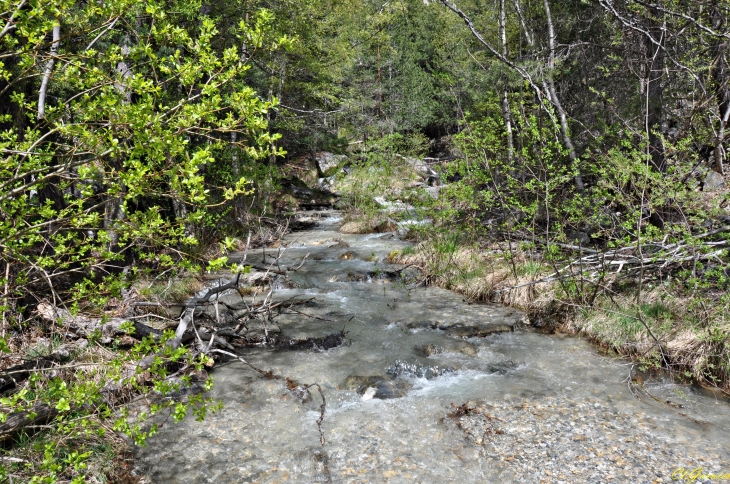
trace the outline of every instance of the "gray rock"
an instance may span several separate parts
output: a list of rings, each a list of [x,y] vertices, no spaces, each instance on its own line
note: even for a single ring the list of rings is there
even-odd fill
[[[726,187],[725,181],[722,175],[714,171],[709,171],[705,177],[703,183],[703,191],[717,191],[721,189]]]
[[[436,365],[432,366],[427,366],[407,363],[401,360],[396,360],[386,371],[387,375],[397,378],[403,376],[414,376],[420,378],[433,379],[446,374],[455,372],[456,368],[446,367],[442,368]]]
[[[450,321],[419,321],[405,324],[410,329],[423,328],[437,329],[446,331],[455,336],[464,338],[473,337],[483,337],[493,333],[506,332],[510,332],[514,331],[515,326],[520,322],[520,318],[500,318],[496,320],[488,320]]]
[[[589,234],[581,231],[567,230],[566,232],[566,236],[569,242],[581,246],[585,246],[590,245],[591,239]]]
[[[492,373],[496,373],[500,375],[505,375],[509,374],[514,373],[519,366],[519,364],[513,361],[509,360],[504,362],[494,363],[488,365],[488,370]]]
[[[440,195],[440,192],[442,187],[440,186],[430,186],[424,188],[425,192],[432,198],[434,199],[438,199]]]
[[[337,155],[327,152],[322,152],[317,154],[315,159],[318,172],[322,178],[326,178],[335,174],[340,166],[349,158],[345,155]]]
[[[350,375],[338,388],[355,391],[361,395],[365,395],[367,391],[370,398],[385,399],[390,399],[404,397],[410,388],[410,384],[404,380],[400,379],[396,380],[386,376],[368,376]]]
[[[379,207],[385,211],[390,212],[399,212],[408,210],[412,210],[414,207],[410,205],[399,200],[391,201],[386,200],[385,197],[374,197],[373,199]]]
[[[476,356],[478,351],[476,346],[469,342],[461,339],[452,339],[454,340],[445,341],[440,347],[433,344],[427,344],[415,347],[414,349],[417,355],[427,357],[439,354],[450,353],[460,353],[469,356]]]
[[[425,180],[431,177],[438,179],[439,178],[439,174],[433,170],[429,164],[424,161],[420,159],[407,157],[402,157],[406,162],[416,173],[419,176]]]

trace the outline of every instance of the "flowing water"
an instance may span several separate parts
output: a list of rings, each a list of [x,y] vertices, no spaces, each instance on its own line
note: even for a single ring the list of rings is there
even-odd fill
[[[315,230],[292,233],[279,265],[294,267],[309,253],[302,267],[288,276],[298,287],[277,289],[276,300],[310,300],[277,317],[267,328],[293,338],[317,337],[345,330],[350,343],[326,350],[278,350],[259,348],[240,351],[251,364],[305,383],[319,383],[326,398],[326,413],[321,427],[326,443],[321,446],[318,425],[321,397],[314,387],[304,403],[288,389],[284,380],[263,378],[239,362],[226,363],[215,369],[213,396],[224,403],[225,409],[201,422],[169,423],[138,452],[139,467],[154,483],[318,482],[413,482],[436,483],[540,482],[536,477],[508,475],[479,441],[469,438],[447,415],[464,402],[493,405],[509,411],[510,406],[566,402],[567,407],[600,409],[599,414],[618,415],[642,432],[627,440],[669,449],[667,464],[678,466],[706,458],[705,466],[730,466],[730,414],[727,403],[690,386],[681,386],[658,377],[644,385],[656,398],[637,398],[626,383],[632,363],[604,356],[580,338],[540,334],[520,325],[523,316],[513,309],[483,304],[468,304],[457,294],[437,288],[424,288],[392,276],[394,268],[382,262],[390,251],[408,246],[391,234],[339,235],[337,217],[322,218]],[[572,441],[603,438],[611,425],[593,425],[576,409],[573,423],[570,410],[563,417]],[[250,252],[250,263],[270,262],[276,250]],[[513,327],[514,331],[483,334]],[[668,482],[671,469],[667,469],[663,482]],[[240,296],[227,295],[232,304]],[[482,336],[469,337],[477,328]],[[556,455],[570,450],[556,448]]]

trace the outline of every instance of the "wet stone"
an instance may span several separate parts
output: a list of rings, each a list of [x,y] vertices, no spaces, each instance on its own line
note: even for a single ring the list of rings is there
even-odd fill
[[[397,359],[386,371],[387,375],[397,378],[403,376],[411,376],[419,378],[433,379],[443,375],[457,371],[455,368],[434,366],[427,366],[409,363]]]
[[[404,380],[391,378],[390,376],[364,376],[354,375],[348,377],[339,388],[354,391],[361,395],[369,395],[370,398],[383,399],[388,399],[399,398],[405,396],[410,388],[410,384]]]
[[[484,337],[495,333],[510,332],[514,331],[515,325],[520,321],[516,320],[493,320],[489,321],[470,321],[466,322],[460,321],[417,321],[406,323],[407,327],[413,329],[425,328],[441,330],[458,337],[466,338],[473,337]]]
[[[509,361],[494,363],[487,365],[487,371],[498,374],[503,375],[507,375],[515,372],[518,368],[519,364],[513,361],[509,360]]]
[[[468,356],[475,357],[478,352],[477,347],[473,344],[467,341],[459,339],[454,339],[449,341],[445,341],[444,344],[438,345],[431,344],[419,345],[414,348],[415,353],[420,356],[428,357],[436,355],[451,353],[459,353]]]

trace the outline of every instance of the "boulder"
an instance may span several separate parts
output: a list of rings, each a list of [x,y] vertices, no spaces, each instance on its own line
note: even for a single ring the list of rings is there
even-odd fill
[[[370,225],[363,221],[351,221],[347,222],[340,227],[339,232],[345,234],[363,234],[372,232]]]
[[[380,222],[374,227],[374,231],[378,233],[395,232],[398,228],[398,224],[394,221],[390,219],[387,219]]]
[[[282,188],[284,192],[294,198],[294,199],[301,209],[309,209],[317,207],[331,207],[337,199],[336,195],[328,191],[315,188],[310,188],[301,180],[295,177],[290,177],[282,180]]]
[[[478,351],[476,346],[469,342],[461,339],[454,339],[449,341],[444,342],[443,345],[437,346],[433,344],[427,344],[415,347],[414,349],[417,355],[427,357],[439,354],[450,353],[460,353],[472,357],[476,356]]]
[[[589,234],[585,232],[574,230],[566,230],[566,237],[569,242],[581,246],[587,246],[591,244],[591,239]]]
[[[703,186],[702,190],[710,192],[720,190],[726,187],[726,184],[723,176],[715,171],[709,171],[705,177],[703,181]]]
[[[433,199],[438,199],[440,195],[440,192],[442,187],[440,186],[428,186],[430,187],[425,187],[424,189],[427,195],[428,195]]]
[[[316,155],[315,160],[318,173],[322,178],[327,178],[336,174],[341,165],[343,165],[349,158],[345,155],[337,155],[327,152],[321,152]]]
[[[437,172],[434,171],[428,163],[420,159],[407,157],[402,157],[406,162],[421,178],[425,180],[429,178],[433,178],[438,179],[439,176]]]

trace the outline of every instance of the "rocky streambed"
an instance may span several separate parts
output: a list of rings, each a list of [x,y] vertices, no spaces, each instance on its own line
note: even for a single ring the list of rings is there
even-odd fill
[[[332,482],[459,483],[510,482],[668,482],[680,475],[676,470],[702,468],[703,475],[730,473],[730,412],[727,401],[692,386],[682,386],[659,377],[636,386],[631,362],[607,357],[579,338],[536,333],[522,324],[523,314],[509,308],[465,302],[459,295],[437,288],[424,288],[409,270],[382,262],[389,252],[407,245],[392,234],[339,235],[339,220],[335,213],[318,219],[317,228],[289,235],[279,265],[299,270],[287,272],[273,296],[280,301],[295,300],[304,302],[274,318],[267,329],[281,338],[322,341],[325,336],[345,331],[345,345],[291,349],[260,347],[241,349],[241,355],[252,364],[306,384],[318,382],[327,401],[320,435],[321,397],[314,387],[305,392],[281,379],[265,379],[237,361],[216,368],[213,395],[224,403],[224,410],[199,423],[191,419],[177,426],[170,422],[137,453],[137,472],[148,483]],[[278,254],[269,249],[249,254],[247,261],[264,265]],[[229,304],[240,302],[240,294],[228,294]]]

